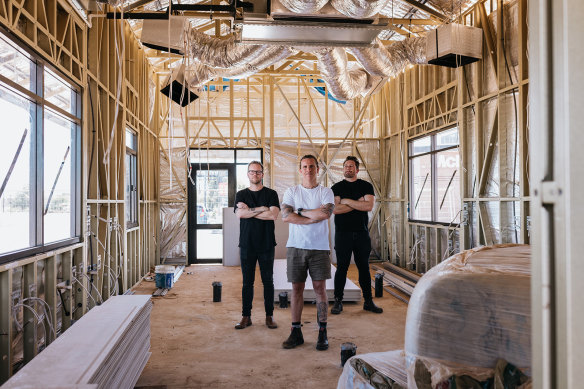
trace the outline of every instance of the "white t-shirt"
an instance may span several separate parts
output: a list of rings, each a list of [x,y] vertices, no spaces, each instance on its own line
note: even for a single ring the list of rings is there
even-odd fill
[[[286,247],[292,247],[301,249],[322,250],[330,250],[329,241],[329,234],[328,219],[313,224],[301,225],[289,223],[289,236]],[[316,209],[328,203],[334,204],[334,195],[331,189],[320,185],[310,189],[305,188],[301,185],[297,185],[287,189],[284,195],[282,203],[292,206],[295,210],[299,208],[308,209]]]

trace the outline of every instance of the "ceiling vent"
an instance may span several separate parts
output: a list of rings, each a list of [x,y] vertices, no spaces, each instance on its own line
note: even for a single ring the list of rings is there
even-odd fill
[[[482,58],[482,29],[458,24],[448,24],[429,31],[427,35],[426,48],[426,56],[429,64],[449,67],[454,68],[475,62]]]
[[[172,71],[172,75],[168,77],[165,83],[165,87],[160,92],[170,98],[176,103],[183,107],[199,98],[199,96],[190,90],[189,91],[188,84],[185,82],[184,77],[185,66],[184,64]]]
[[[165,52],[169,52],[182,55],[184,51],[184,42],[185,24],[186,20],[184,17],[176,16],[170,16],[169,20],[145,19],[143,23],[142,31],[140,40],[143,45],[147,47]]]

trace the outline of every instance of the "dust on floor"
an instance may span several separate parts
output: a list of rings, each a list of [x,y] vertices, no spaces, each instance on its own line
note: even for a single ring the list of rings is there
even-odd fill
[[[363,311],[361,303],[346,303],[340,315],[329,315],[328,324],[329,351],[317,351],[315,347],[317,338],[316,309],[314,304],[306,303],[303,312],[303,330],[305,344],[287,351],[280,346],[290,333],[290,310],[275,306],[274,317],[279,327],[269,330],[265,325],[262,285],[258,270],[256,274],[252,326],[242,330],[235,330],[234,325],[241,319],[241,271],[239,267],[206,265],[187,267],[178,281],[165,297],[153,298],[153,309],[151,319],[151,356],[135,387],[152,389],[179,388],[335,388],[342,369],[340,365],[340,345],[346,341],[357,344],[357,354],[403,349],[407,305],[386,293],[382,298],[375,298],[375,303],[385,309],[381,315]],[[151,294],[155,289],[154,283],[143,281],[134,289],[137,294]],[[213,303],[213,281],[222,281],[222,302]],[[351,264],[348,277],[358,285],[357,269]]]

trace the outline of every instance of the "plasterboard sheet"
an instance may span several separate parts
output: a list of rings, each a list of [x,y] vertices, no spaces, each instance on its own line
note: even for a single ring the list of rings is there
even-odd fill
[[[7,382],[5,387],[70,387],[96,384],[98,388],[133,388],[149,356],[150,340],[150,314],[152,306],[150,296],[136,295],[113,296],[102,305],[92,309],[68,330],[58,338]]]
[[[274,276],[273,274],[275,292],[274,297],[277,302],[279,298],[279,293],[286,291],[290,299],[292,288],[292,284],[287,281],[286,268],[287,270],[287,264],[285,259],[278,259],[274,261]],[[349,279],[347,278],[344,292],[343,301],[361,301],[361,291],[359,287]],[[305,302],[312,302],[316,301],[315,293],[312,285],[312,281],[309,274],[308,275],[303,296]],[[333,302],[334,298],[334,278],[336,270],[336,267],[331,264],[331,279],[326,280],[326,289],[328,300]]]

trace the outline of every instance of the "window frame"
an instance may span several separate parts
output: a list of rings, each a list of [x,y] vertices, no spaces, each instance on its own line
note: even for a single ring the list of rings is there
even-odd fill
[[[460,133],[457,145],[438,148],[436,140],[439,134],[454,129],[458,129],[457,125],[453,125],[436,131],[413,138],[408,140],[408,188],[409,192],[408,205],[408,222],[432,225],[440,225],[452,227],[458,227],[460,223],[438,221],[438,212],[437,205],[440,200],[438,197],[437,155],[441,153],[455,149],[458,149],[458,154],[460,159]],[[411,217],[411,207],[415,206],[415,199],[413,173],[413,160],[429,155],[431,158],[431,168],[430,166],[431,176],[430,188],[431,194],[431,220],[423,219],[415,219]],[[430,138],[430,150],[413,155],[413,143],[417,140],[423,139],[427,137]],[[459,163],[458,172],[460,178],[460,165]],[[455,218],[459,217],[460,211]],[[462,209],[462,201],[460,206]]]
[[[82,141],[82,88],[35,52],[26,44],[4,29],[0,27],[0,38],[26,56],[34,66],[34,70],[31,74],[31,90],[0,74],[0,85],[10,92],[29,101],[33,106],[34,116],[31,120],[31,127],[30,155],[26,156],[20,154],[19,158],[27,157],[31,159],[30,167],[29,236],[29,246],[0,254],[0,265],[42,253],[82,242],[82,211],[82,159],[81,155]],[[45,129],[44,125],[45,113],[47,109],[58,115],[63,117],[71,123],[71,148],[69,156],[71,160],[71,169],[69,173],[71,177],[71,213],[70,224],[72,237],[47,243],[44,242],[44,208],[45,204],[44,191],[44,143]],[[65,82],[74,94],[72,98],[72,113],[66,111],[45,99],[44,90],[44,71],[48,71]]]
[[[133,194],[130,194],[130,215],[134,217],[129,220],[125,220],[126,229],[134,228],[139,226],[139,209],[138,186],[138,134],[131,126],[127,125],[125,130],[126,138],[128,133],[131,133],[135,143],[135,148],[131,148],[126,143],[125,157],[129,156],[130,164],[130,181],[133,178],[134,187]],[[124,196],[124,204],[126,208],[128,205]],[[124,183],[124,192],[127,187],[127,183]],[[128,165],[124,167],[128,170]]]

